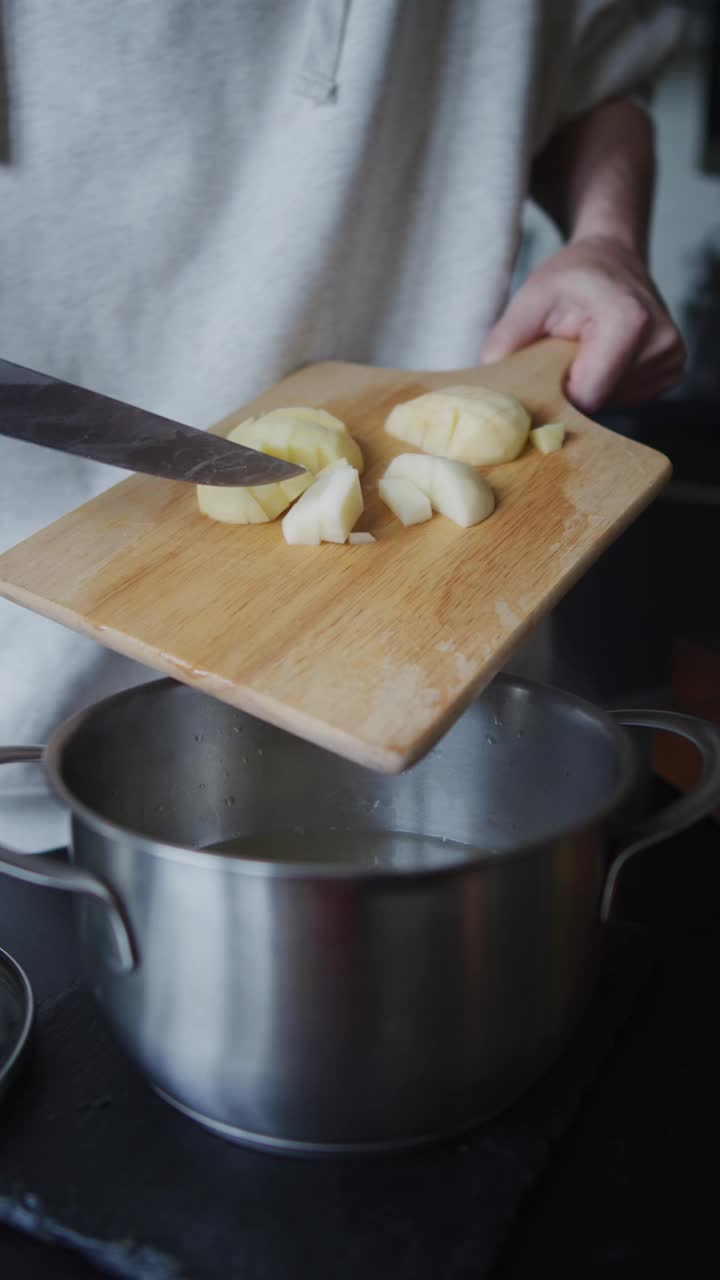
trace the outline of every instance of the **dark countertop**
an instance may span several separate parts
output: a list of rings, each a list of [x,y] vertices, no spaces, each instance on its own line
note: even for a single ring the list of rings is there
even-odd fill
[[[618,904],[622,917],[651,923],[660,939],[660,960],[653,979],[594,1084],[572,1129],[558,1145],[552,1163],[516,1223],[496,1280],[627,1278],[632,1280],[715,1276],[719,1272],[720,1230],[717,1165],[720,1136],[718,1089],[716,984],[720,957],[720,828],[710,820],[683,837],[638,856],[625,872]],[[39,1001],[67,987],[80,970],[72,932],[72,903],[62,895],[0,880],[0,943],[25,966]],[[0,1273],[9,1280],[83,1280],[100,1274],[76,1254],[37,1243],[5,1227],[0,1228]]]

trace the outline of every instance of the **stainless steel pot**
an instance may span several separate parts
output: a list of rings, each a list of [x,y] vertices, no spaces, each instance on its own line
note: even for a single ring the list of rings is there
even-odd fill
[[[120,1040],[163,1096],[197,1121],[232,1139],[281,1150],[370,1150],[413,1144],[461,1130],[505,1107],[561,1052],[588,997],[618,870],[629,854],[688,826],[720,802],[720,731],[704,722],[669,713],[625,712],[611,717],[567,694],[502,676],[470,708],[429,755],[406,774],[386,776],[363,770],[182,685],[163,680],[114,696],[62,725],[47,748],[6,749],[3,761],[43,758],[50,783],[72,812],[72,863],[0,849],[0,870],[22,879],[79,892],[83,948],[97,998]],[[478,851],[430,870],[404,870],[330,862],[280,863],[202,852],[200,848],[238,835],[288,831],[301,827],[308,833],[391,830],[449,837]],[[703,776],[695,791],[629,834],[611,864],[610,847],[629,811],[637,772],[633,745],[619,722],[670,729],[693,740],[704,756]]]

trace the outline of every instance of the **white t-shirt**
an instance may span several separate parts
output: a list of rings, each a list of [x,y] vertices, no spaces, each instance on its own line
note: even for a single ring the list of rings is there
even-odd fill
[[[5,1],[0,82],[0,356],[199,426],[210,424],[289,371],[313,360],[335,358],[413,368],[450,368],[471,365],[505,298],[517,244],[530,160],[564,119],[612,96],[641,93],[677,38],[683,20],[677,9],[636,0],[206,0],[193,6],[182,0]],[[41,742],[68,712],[148,675],[144,670],[18,607],[0,600],[0,742]],[[120,478],[116,472],[0,439],[0,548],[10,546]],[[27,848],[53,847],[65,838],[65,822],[45,795],[38,769],[11,767],[0,780],[0,839]]]

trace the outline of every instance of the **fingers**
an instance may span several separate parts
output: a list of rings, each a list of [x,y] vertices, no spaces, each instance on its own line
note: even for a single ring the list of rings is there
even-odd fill
[[[567,384],[567,395],[578,407],[586,411],[596,410],[608,399],[638,356],[651,324],[651,318],[646,308],[635,297],[627,296],[616,303],[613,307],[602,310],[588,319],[582,329],[580,351],[571,368]]]
[[[612,404],[629,406],[664,395],[683,381],[687,356],[686,344],[666,314],[655,326],[644,347],[638,354],[636,359],[610,393],[609,400]]]
[[[546,294],[526,284],[520,288],[497,323],[488,336],[482,348],[480,356],[482,364],[495,362],[541,337],[547,331],[546,326],[548,315],[549,300]]]
[[[608,402],[631,404],[663,394],[681,381],[686,357],[685,345],[650,281],[642,261],[609,245],[575,243],[565,247],[535,270],[518,291],[488,337],[481,352],[481,363],[492,363],[545,336],[579,340],[580,348],[569,374],[566,390],[570,399],[588,413]]]
[[[674,369],[660,370],[639,376],[633,374],[618,384],[610,398],[610,404],[620,407],[630,406],[662,396],[681,384],[684,374],[683,365]]]
[[[652,341],[648,343],[641,362],[643,370],[675,372],[682,374],[687,360],[687,349],[683,339],[668,315],[664,314],[661,321],[656,327]]]

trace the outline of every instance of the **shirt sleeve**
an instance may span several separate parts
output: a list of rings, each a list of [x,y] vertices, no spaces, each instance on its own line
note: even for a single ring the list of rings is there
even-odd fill
[[[620,97],[631,98],[642,105],[648,106],[659,73],[682,39],[687,19],[682,10],[676,5],[649,0],[579,0],[575,10],[576,14],[566,78],[560,98],[558,125],[606,101]]]

